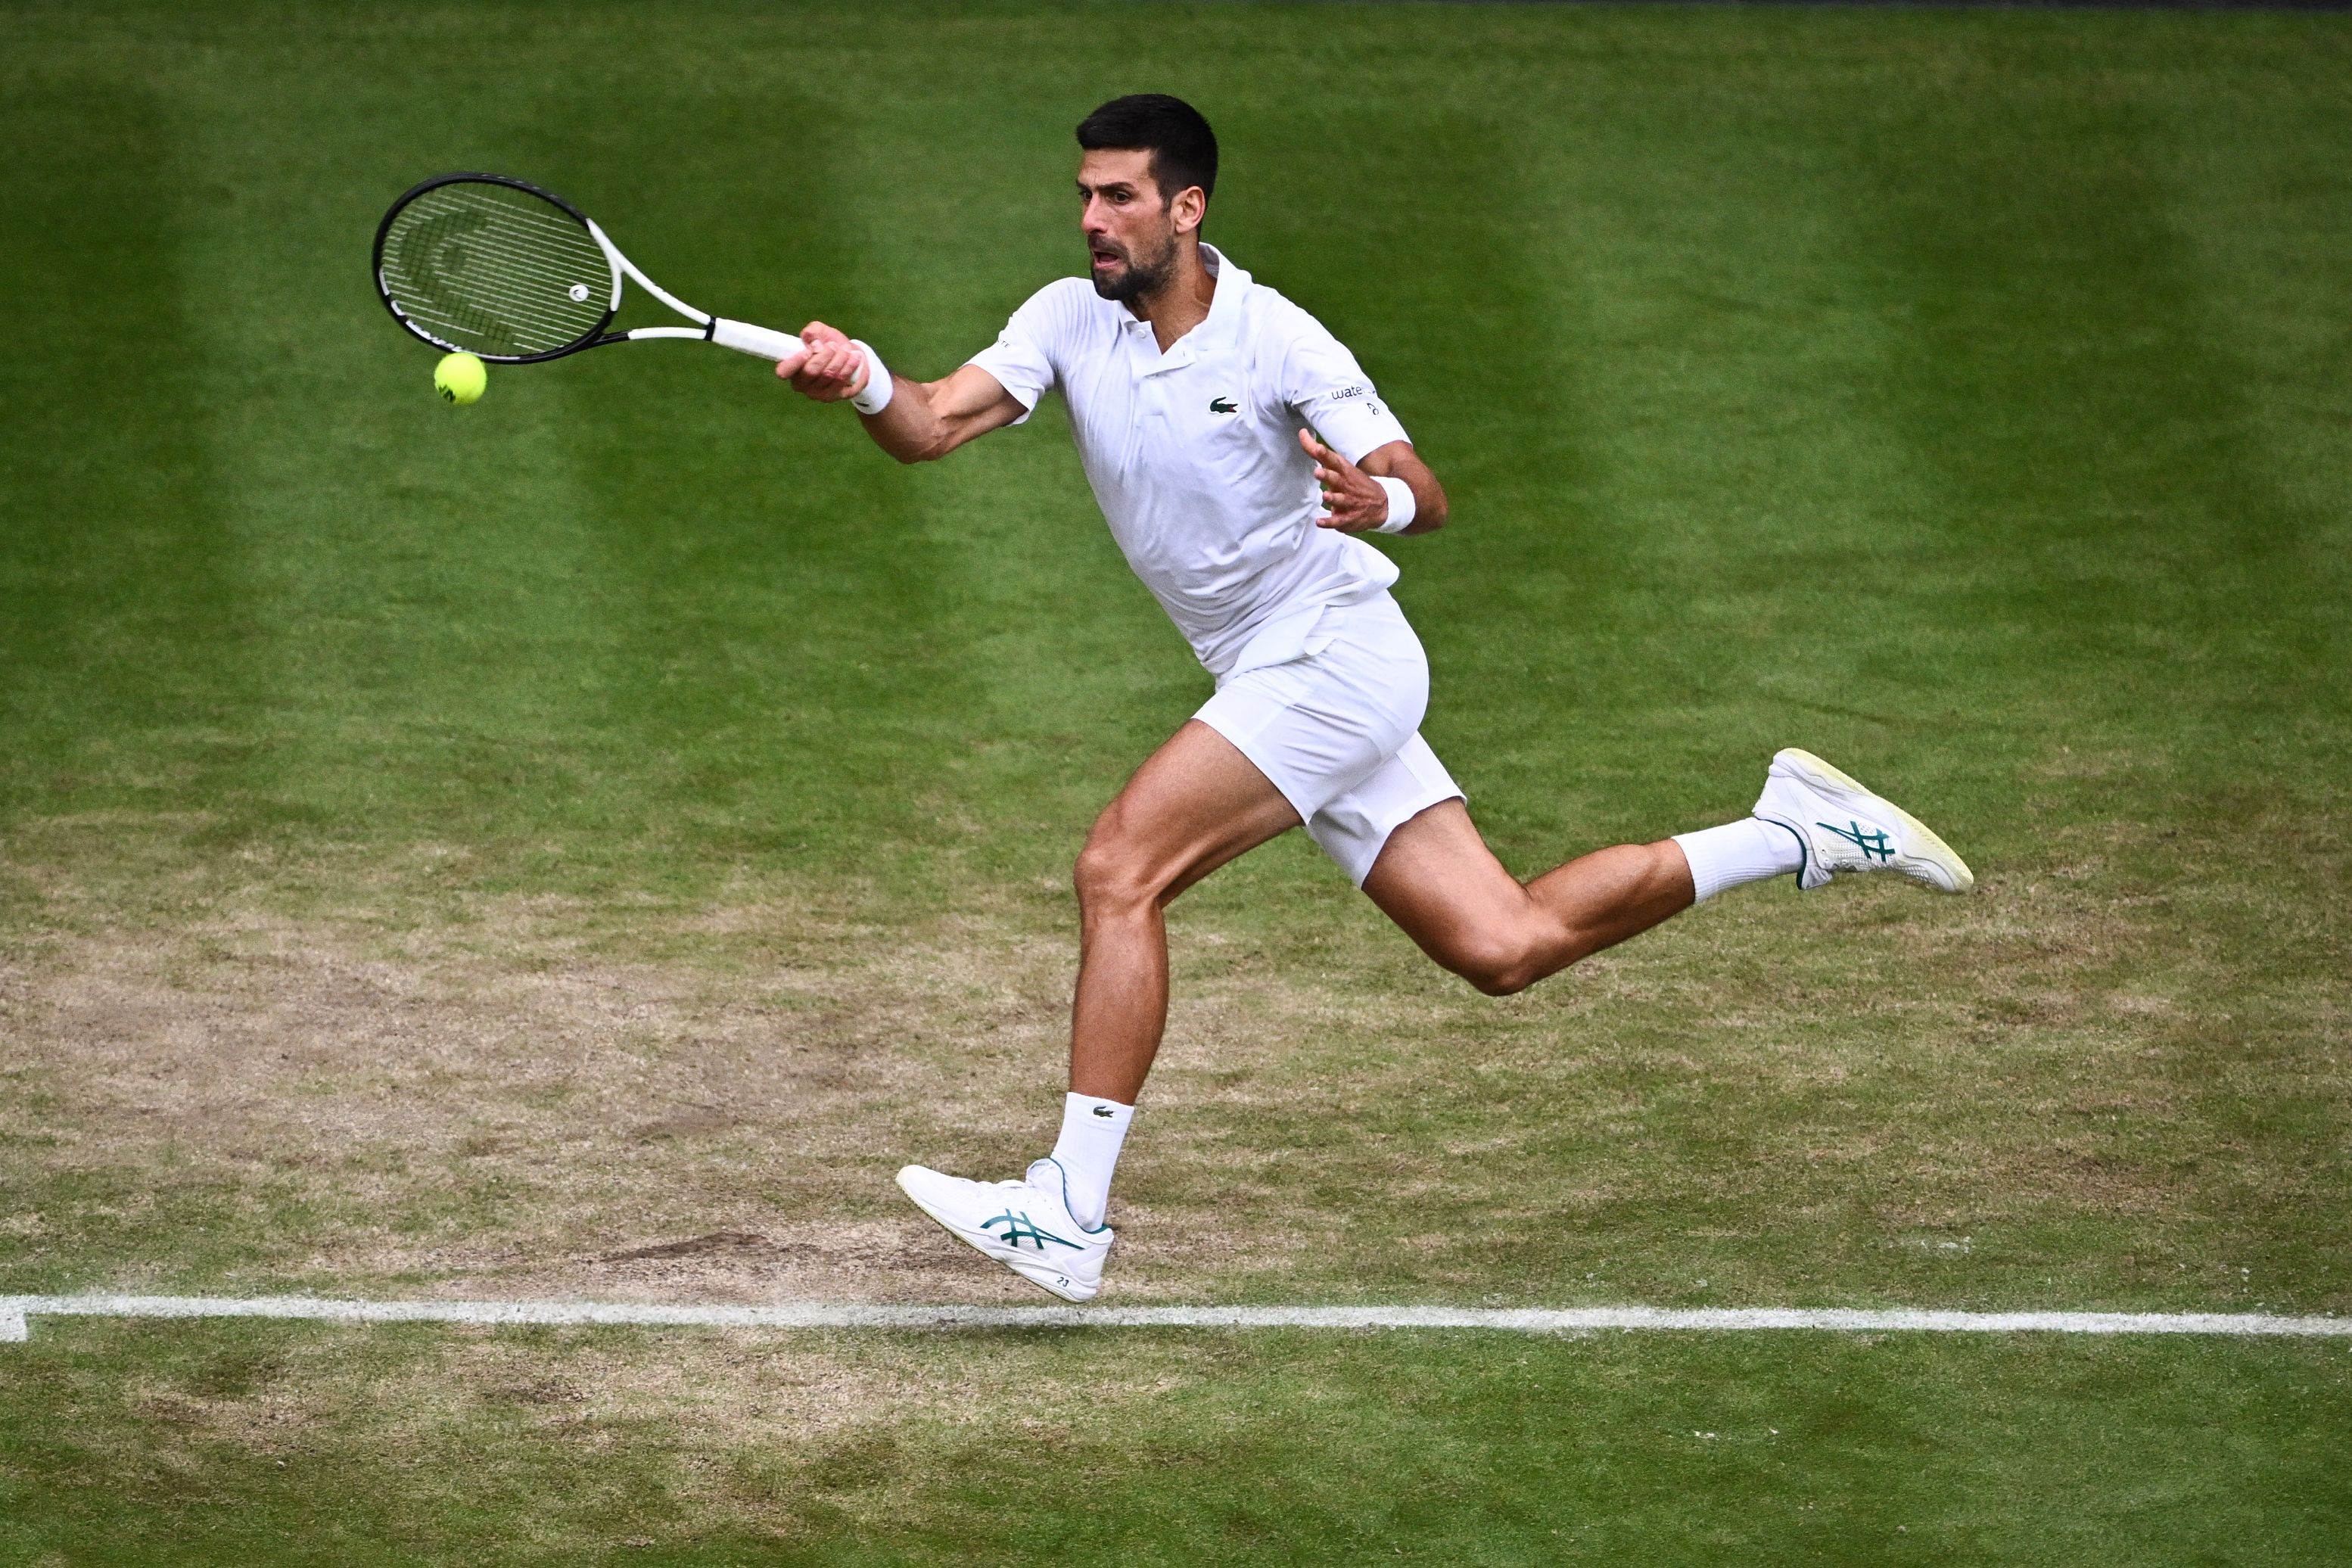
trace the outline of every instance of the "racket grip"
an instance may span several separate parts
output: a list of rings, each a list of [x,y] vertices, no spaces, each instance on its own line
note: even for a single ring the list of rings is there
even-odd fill
[[[809,350],[798,336],[740,321],[718,317],[711,321],[710,341],[719,345],[781,364],[804,358]]]

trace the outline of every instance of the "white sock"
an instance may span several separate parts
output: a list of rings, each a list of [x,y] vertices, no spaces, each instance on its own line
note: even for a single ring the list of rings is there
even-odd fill
[[[1104,1223],[1112,1177],[1135,1107],[1099,1098],[1071,1093],[1066,1095],[1062,1126],[1052,1157],[1062,1166],[1066,1177],[1071,1216],[1091,1230]]]
[[[1801,849],[1794,832],[1752,816],[1738,822],[1697,832],[1673,836],[1689,863],[1696,889],[1696,901],[1701,902],[1728,888],[1800,871],[1804,861]]]

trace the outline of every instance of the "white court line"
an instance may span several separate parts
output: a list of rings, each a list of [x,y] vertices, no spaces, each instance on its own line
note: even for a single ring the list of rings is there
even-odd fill
[[[252,1318],[371,1323],[413,1321],[498,1325],[604,1325],[914,1330],[1027,1328],[1146,1328],[1359,1330],[1423,1329],[1553,1333],[1607,1331],[1767,1331],[2199,1335],[2352,1339],[2352,1318],[2236,1313],[2160,1313],[1811,1309],[1664,1309],[1637,1306],[1571,1309],[1473,1309],[1405,1306],[1310,1307],[1114,1306],[1083,1307],[887,1306],[817,1303],[712,1305],[575,1301],[376,1300],[302,1297],[222,1298],[87,1294],[60,1296],[0,1296],[0,1341],[24,1339],[28,1319],[55,1316],[158,1319]]]

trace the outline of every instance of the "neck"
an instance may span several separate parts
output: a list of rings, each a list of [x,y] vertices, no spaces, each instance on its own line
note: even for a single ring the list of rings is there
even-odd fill
[[[1216,281],[1205,268],[1197,240],[1189,237],[1180,245],[1174,274],[1165,287],[1139,297],[1128,307],[1138,318],[1151,322],[1160,350],[1164,353],[1187,332],[1205,320],[1213,300]]]

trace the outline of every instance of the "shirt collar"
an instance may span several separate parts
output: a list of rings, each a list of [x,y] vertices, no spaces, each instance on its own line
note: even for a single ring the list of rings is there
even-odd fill
[[[1216,281],[1208,318],[1187,339],[1207,331],[1216,342],[1231,342],[1237,330],[1244,295],[1252,285],[1251,275],[1207,242],[1200,243],[1203,264]]]

